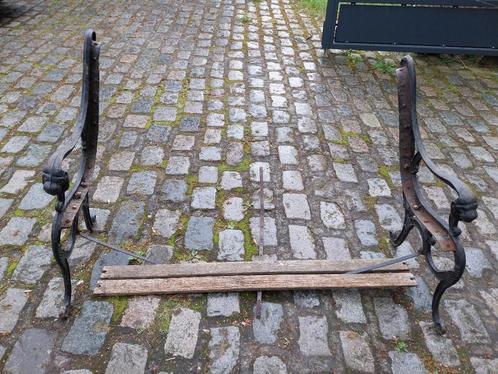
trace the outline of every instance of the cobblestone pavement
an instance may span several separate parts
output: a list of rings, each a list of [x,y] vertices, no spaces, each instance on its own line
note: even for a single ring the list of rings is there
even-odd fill
[[[90,294],[103,264],[128,263],[128,257],[79,241],[71,258],[75,288],[74,312],[68,320],[56,319],[61,309],[61,278],[51,257],[49,231],[54,202],[41,188],[41,167],[61,139],[70,134],[79,106],[83,31],[93,27],[101,44],[101,131],[98,164],[92,197],[101,237],[163,262],[249,260],[256,252],[259,166],[264,169],[266,254],[280,259],[321,258],[337,259],[381,257],[409,253],[419,246],[415,236],[394,254],[388,243],[388,230],[400,228],[402,213],[397,157],[397,99],[392,66],[402,55],[367,53],[324,53],[320,48],[320,24],[305,14],[292,0],[223,0],[119,2],[89,1],[9,1],[0,2],[0,246],[0,365],[5,373],[155,373],[159,372],[266,373],[348,372],[403,373],[498,373],[498,290],[497,285],[498,230],[498,78],[496,61],[415,55],[419,74],[419,113],[427,148],[436,161],[471,184],[480,200],[479,219],[465,228],[463,238],[468,248],[468,271],[458,286],[448,292],[442,309],[449,333],[438,337],[431,328],[429,291],[436,284],[423,260],[410,262],[420,285],[413,290],[263,293],[262,319],[254,320],[255,293],[94,299]],[[422,169],[425,191],[437,209],[447,214],[449,191]],[[65,165],[75,171],[77,153]]]

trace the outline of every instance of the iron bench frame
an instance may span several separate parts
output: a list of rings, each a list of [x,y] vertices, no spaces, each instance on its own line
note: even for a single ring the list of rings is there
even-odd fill
[[[425,257],[430,268],[439,282],[434,293],[432,303],[432,318],[437,328],[443,331],[439,313],[440,300],[445,291],[460,280],[465,269],[466,260],[464,249],[459,239],[461,231],[458,227],[459,222],[472,222],[477,216],[477,204],[476,197],[457,177],[447,174],[432,161],[426,151],[420,134],[416,112],[416,79],[414,61],[409,55],[401,60],[400,68],[396,72],[398,84],[399,114],[399,159],[405,215],[403,227],[399,233],[391,233],[392,244],[396,247],[403,243],[412,229],[416,227],[422,240],[422,247],[418,253],[385,261],[383,266],[421,255]],[[53,254],[63,276],[65,289],[64,296],[65,307],[64,316],[68,315],[71,299],[71,277],[68,259],[71,255],[79,229],[79,213],[83,214],[87,230],[91,232],[96,218],[90,215],[89,200],[89,190],[96,159],[99,121],[98,115],[99,101],[99,53],[100,47],[96,42],[96,33],[89,29],[85,35],[83,58],[83,73],[82,92],[80,113],[72,135],[64,141],[50,158],[43,172],[43,187],[46,192],[57,197],[51,235]],[[438,215],[423,196],[417,173],[422,162],[426,165],[431,172],[445,184],[456,192],[457,198],[451,202],[451,210],[447,221]],[[76,146],[81,138],[82,152],[79,171],[73,186],[69,191],[69,175],[62,167],[62,162]],[[444,251],[453,252],[454,266],[452,270],[439,270],[431,256],[436,244]],[[66,245],[61,244],[61,233],[66,229],[71,230]],[[370,271],[380,265],[351,271],[356,274]],[[142,259],[142,257],[116,247],[111,248]],[[80,234],[85,238],[96,241],[86,235]],[[101,244],[109,246],[105,243],[97,241]]]

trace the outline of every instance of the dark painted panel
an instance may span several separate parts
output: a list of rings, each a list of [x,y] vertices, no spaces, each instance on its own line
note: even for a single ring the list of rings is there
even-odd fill
[[[435,46],[486,48],[498,47],[498,9],[458,8],[382,6],[378,5],[357,5],[341,4],[340,8],[338,25],[335,36],[335,42],[342,43],[385,44]]]

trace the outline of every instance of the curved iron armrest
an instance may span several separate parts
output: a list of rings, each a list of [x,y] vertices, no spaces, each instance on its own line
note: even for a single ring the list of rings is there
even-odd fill
[[[411,56],[405,56],[401,61],[400,67],[396,72],[398,83],[399,118],[399,141],[400,165],[405,213],[405,220],[402,230],[395,235],[391,235],[394,246],[399,246],[406,238],[411,229],[416,227],[421,235],[422,241],[421,254],[425,255],[429,265],[439,282],[434,294],[432,306],[433,320],[437,328],[443,331],[439,316],[439,304],[442,296],[446,289],[458,282],[464,272],[466,262],[464,249],[459,239],[461,232],[458,226],[460,221],[471,222],[477,217],[477,200],[473,193],[457,177],[448,174],[432,161],[425,149],[418,126],[416,110],[416,79],[415,66]],[[451,209],[447,222],[435,212],[423,195],[417,176],[421,160],[433,174],[456,192],[457,198],[451,202]],[[434,262],[431,254],[432,248],[437,242],[443,251],[453,252],[454,258],[454,269],[441,271]]]
[[[100,47],[96,40],[96,33],[89,28],[84,35],[83,66],[83,74],[80,110],[76,125],[70,137],[66,138],[49,159],[43,170],[43,187],[46,192],[57,197],[56,212],[53,220],[51,236],[53,254],[62,272],[65,288],[65,311],[63,315],[67,315],[71,299],[71,282],[68,261],[75,243],[78,230],[79,214],[82,210],[87,230],[92,230],[94,218],[90,216],[88,192],[94,168],[97,150],[99,119],[99,55]],[[74,184],[70,191],[66,194],[70,184],[68,173],[62,169],[62,162],[72,151],[81,138],[82,152],[79,171]],[[65,248],[61,244],[61,231],[67,228],[71,229],[70,237]]]

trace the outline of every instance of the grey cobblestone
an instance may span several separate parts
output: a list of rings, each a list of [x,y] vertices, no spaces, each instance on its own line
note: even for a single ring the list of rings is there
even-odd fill
[[[112,303],[96,301],[85,301],[80,313],[74,322],[69,332],[64,339],[61,349],[66,352],[76,354],[93,355],[97,354],[104,343],[108,330],[108,325],[111,319],[113,311]]]
[[[22,335],[16,343],[4,367],[4,373],[14,374],[37,373],[50,373],[48,366],[51,360],[52,350],[53,352],[56,337],[54,333],[42,329],[32,328],[24,331]]]
[[[44,293],[43,298],[36,310],[36,318],[57,318],[63,313],[64,309],[64,287],[62,278],[56,277],[50,280]],[[72,294],[74,294],[76,282],[73,278],[72,283]]]
[[[401,305],[395,303],[389,298],[375,298],[374,301],[375,310],[379,323],[379,327],[384,338],[388,340],[394,337],[405,339],[409,338],[410,330],[407,312]]]
[[[166,238],[171,237],[175,233],[177,224],[179,220],[181,213],[179,210],[160,209],[156,214],[153,228],[153,232],[158,234]]]
[[[304,317],[299,317],[299,324],[300,336],[298,342],[301,352],[306,356],[331,356],[330,347],[329,349],[327,336],[328,330],[328,324],[325,317],[311,316],[306,316]]]
[[[227,229],[219,232],[219,247],[218,260],[235,261],[241,261],[244,253],[244,236],[242,231],[238,230]]]
[[[200,313],[182,307],[177,314],[174,314],[171,320],[168,334],[164,348],[166,354],[170,354],[174,356],[180,356],[186,358],[192,358],[197,344],[200,319],[201,318]]]
[[[116,343],[113,347],[110,360],[105,372],[107,374],[139,374],[144,373],[147,360],[148,351],[145,347],[138,345],[122,343]]]
[[[32,218],[14,217],[9,220],[7,224],[0,232],[0,245],[17,245],[19,246],[25,244],[27,240],[36,221],[36,219]]]
[[[264,344],[274,344],[277,338],[276,335],[279,329],[283,319],[283,310],[282,305],[276,303],[262,302],[261,305],[261,314],[259,319],[255,318],[252,325],[254,337],[257,342]]]
[[[344,357],[346,364],[350,369],[355,370],[372,373],[375,372],[374,360],[372,354],[369,344],[365,336],[359,334],[353,331],[340,331],[339,333]]]
[[[210,330],[211,334],[211,338],[209,344],[210,373],[223,373],[232,372],[237,364],[240,348],[240,335],[239,328],[234,326],[230,326],[226,327],[213,328]]]
[[[0,301],[0,314],[3,316],[0,320],[0,334],[6,334],[11,332],[14,328],[18,321],[20,313],[26,304],[28,300],[26,290],[15,288],[9,288],[4,295]]]
[[[253,374],[287,374],[287,368],[285,364],[279,357],[275,356],[260,356],[255,360],[253,368]]]
[[[207,315],[211,317],[218,316],[223,316],[227,317],[240,312],[239,296],[238,293],[213,293],[208,295],[207,306]]]

